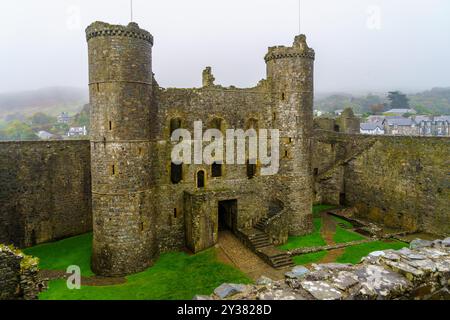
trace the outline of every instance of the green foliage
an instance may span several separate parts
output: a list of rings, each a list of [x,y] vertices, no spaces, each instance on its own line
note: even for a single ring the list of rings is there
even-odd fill
[[[278,248],[286,251],[299,248],[310,247],[323,246],[327,244],[322,237],[321,232],[322,222],[321,218],[314,218],[314,232],[310,235],[290,237],[289,238],[287,243]]]
[[[68,290],[64,280],[50,281],[49,290],[40,295],[40,299],[47,300],[191,300],[195,294],[210,295],[216,287],[224,283],[252,283],[246,275],[232,267],[217,261],[215,248],[192,256],[185,253],[168,253],[161,256],[154,266],[143,272],[127,277],[127,283],[119,285],[99,287],[82,286],[81,290]]]
[[[333,112],[340,109],[344,109],[349,107],[353,109],[354,113],[360,113],[371,112],[371,106],[383,103],[383,99],[377,95],[370,94],[364,97],[355,97],[351,95],[341,94],[336,95],[332,95],[325,98],[315,100],[315,107],[319,110],[329,112]]]
[[[389,100],[390,104],[389,108],[414,108],[419,114],[430,115],[450,115],[450,88],[434,88],[430,90],[407,96],[397,91],[392,92],[389,96],[392,100]],[[332,95],[315,100],[315,107],[319,110],[328,112],[332,112],[339,109],[344,109],[351,106],[355,113],[373,113],[372,106],[385,104],[385,111],[388,106],[383,96],[375,95],[368,95],[364,97],[357,97],[347,94],[341,94],[337,95]],[[375,111],[379,112],[377,107]]]
[[[443,115],[450,115],[450,88],[434,88],[431,90],[419,93],[409,96],[411,103],[412,107],[420,114]]]
[[[73,117],[71,125],[75,127],[81,127],[86,126],[86,127],[89,131],[90,125],[90,105],[88,104],[86,104],[78,114],[77,114]]]
[[[313,253],[305,254],[293,257],[293,260],[296,265],[304,265],[314,263],[316,263],[323,259],[327,254],[327,251],[320,251]]]
[[[377,251],[392,249],[397,250],[408,246],[409,244],[398,241],[377,241],[368,243],[347,247],[344,252],[335,262],[342,263],[349,263],[356,264],[360,262],[362,258],[366,256],[372,252]]]
[[[39,113],[36,113],[29,119],[31,123],[34,127],[38,127],[40,126],[53,124],[56,122],[56,118],[48,115],[41,112],[37,112]]]
[[[74,237],[52,243],[39,245],[31,248],[25,249],[24,252],[28,255],[34,256],[40,259],[39,268],[45,270],[60,270],[65,271],[69,265],[78,265],[81,269],[82,275],[87,276],[93,275],[90,265],[92,246],[92,233]]]
[[[34,140],[38,140],[38,138],[36,134],[35,134],[30,126],[22,122],[15,120],[15,121],[8,123],[8,124],[2,131],[2,135],[4,140],[13,141]]]

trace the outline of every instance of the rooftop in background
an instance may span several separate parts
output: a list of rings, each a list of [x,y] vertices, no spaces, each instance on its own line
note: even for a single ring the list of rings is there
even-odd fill
[[[401,115],[409,113],[410,114],[417,114],[417,112],[413,109],[391,109],[387,111],[382,114],[386,114],[384,115],[390,114]]]

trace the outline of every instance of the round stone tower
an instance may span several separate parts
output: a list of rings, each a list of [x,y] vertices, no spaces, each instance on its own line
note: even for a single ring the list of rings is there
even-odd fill
[[[311,161],[311,140],[313,124],[313,102],[314,82],[313,78],[315,53],[313,49],[309,48],[304,35],[298,35],[292,47],[279,46],[270,48],[265,58],[267,66],[267,79],[270,85],[272,96],[272,119],[273,127],[280,130],[280,171],[275,177],[274,191],[276,197],[283,201],[290,221],[290,235],[303,235],[313,231],[312,218],[312,184]]]
[[[95,22],[86,29],[89,53],[89,83],[91,110],[91,158],[93,225],[93,245],[92,268],[95,273],[104,276],[121,276],[141,271],[148,267],[157,253],[151,204],[151,176],[150,172],[151,148],[150,118],[152,113],[152,87],[153,83],[152,64],[152,56],[153,36],[135,23],[131,23],[127,26],[112,25],[101,22]]]

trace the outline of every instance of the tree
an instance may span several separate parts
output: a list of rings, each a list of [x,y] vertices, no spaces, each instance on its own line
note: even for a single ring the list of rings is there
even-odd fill
[[[379,103],[378,104],[374,104],[370,106],[370,111],[375,115],[380,114],[384,111],[385,107],[383,104]]]
[[[56,122],[56,119],[41,112],[37,112],[39,113],[34,114],[30,119],[31,124],[34,126],[39,126],[52,124]]]
[[[8,124],[4,131],[5,136],[7,140],[13,141],[32,140],[38,140],[38,136],[34,133],[30,126],[22,122],[16,120]]]
[[[79,113],[74,116],[71,124],[72,126],[81,127],[86,126],[89,132],[90,124],[90,105],[88,104],[86,104]]]
[[[388,92],[388,99],[390,102],[390,107],[394,109],[410,109],[409,100],[406,95],[398,91]]]

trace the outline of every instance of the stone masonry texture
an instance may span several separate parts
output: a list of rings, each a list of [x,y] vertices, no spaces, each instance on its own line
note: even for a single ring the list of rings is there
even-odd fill
[[[391,250],[374,252],[363,258],[361,263],[356,265],[331,263],[327,264],[313,264],[310,270],[299,265],[286,274],[286,279],[281,281],[274,281],[264,276],[253,285],[224,284],[217,288],[212,296],[198,296],[193,299],[214,300],[374,300],[450,300],[450,238],[446,239],[432,242],[416,240],[411,243],[411,248],[405,248],[397,251]],[[233,290],[223,290],[227,288],[233,288]]]
[[[91,141],[35,142],[0,142],[0,242],[25,247],[79,234],[93,230],[92,269],[101,276],[121,276],[141,271],[152,265],[160,253],[187,248],[196,252],[212,247],[218,242],[220,214],[226,214],[227,226],[239,235],[241,230],[250,230],[263,220],[268,218],[267,233],[274,244],[282,244],[290,236],[312,233],[312,202],[355,206],[362,217],[399,229],[445,234],[450,231],[448,170],[450,155],[448,138],[392,137],[358,136],[359,121],[350,110],[345,110],[338,119],[313,119],[315,51],[308,46],[304,35],[297,36],[291,46],[270,47],[265,57],[267,76],[252,88],[224,87],[216,84],[212,67],[206,67],[199,75],[204,86],[190,89],[163,88],[158,85],[152,70],[153,36],[135,23],[124,26],[95,22],[86,29],[89,61],[89,86],[91,109]],[[258,162],[253,169],[244,163],[221,166],[219,177],[211,164],[183,164],[176,168],[171,164],[171,153],[175,143],[170,140],[173,129],[183,128],[193,132],[194,121],[202,121],[204,129],[214,128],[224,133],[228,129],[280,129],[280,166],[278,174],[269,177],[261,174],[262,164]],[[204,175],[204,186],[198,186],[198,179]]]
[[[36,300],[40,291],[45,287],[38,279],[38,260],[29,256],[24,255],[23,253],[11,247],[0,245],[0,300]]]
[[[92,231],[90,164],[90,149],[88,141],[56,141],[52,142],[0,142],[0,243],[7,244],[13,244],[18,247],[27,247]]]
[[[245,89],[215,85],[211,68],[207,67],[203,73],[203,87],[191,89],[165,89],[159,87],[152,74],[152,55],[153,37],[134,23],[124,26],[111,25],[97,21],[86,29],[89,51],[90,95],[92,108],[91,121],[92,125],[91,152],[93,220],[94,238],[93,269],[101,275],[123,275],[143,270],[150,265],[160,252],[181,248],[186,245],[195,252],[217,244],[219,201],[237,201],[236,229],[252,227],[269,212],[269,202],[278,201],[284,203],[284,219],[290,221],[288,230],[291,235],[308,234],[312,229],[312,179],[310,170],[313,96],[313,73],[314,51],[308,47],[304,36],[297,36],[292,47],[271,47],[265,58],[267,65],[267,79],[260,82],[256,87]],[[215,128],[224,132],[227,128],[245,129],[280,129],[282,143],[280,171],[277,176],[261,176],[257,165],[256,176],[251,179],[247,177],[246,164],[222,166],[222,177],[212,177],[211,165],[182,165],[181,182],[173,183],[171,179],[171,152],[174,145],[171,141],[171,128],[173,123],[192,132],[194,121],[203,121],[204,128]],[[205,176],[205,186],[198,189],[196,181],[201,170]]]
[[[450,231],[450,212],[449,208],[450,190],[449,170],[450,166],[450,138],[426,137],[366,136],[362,135],[343,134],[329,131],[317,130],[315,134],[313,164],[315,171],[315,190],[316,202],[352,206],[356,207],[358,216],[388,227],[412,232],[421,231],[446,236]]]

